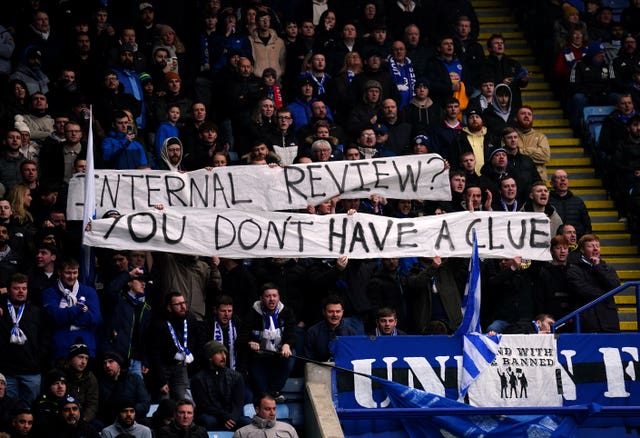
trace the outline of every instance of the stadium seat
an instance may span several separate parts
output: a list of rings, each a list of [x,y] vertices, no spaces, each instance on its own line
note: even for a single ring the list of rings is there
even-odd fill
[[[282,421],[287,423],[292,424],[289,408],[287,404],[278,403],[276,406],[276,418],[278,421]],[[249,403],[244,405],[243,412],[244,415],[251,418],[255,415],[255,409],[253,404]]]
[[[225,431],[209,431],[208,433],[208,437],[211,438],[232,438],[234,433],[235,432]]]
[[[583,124],[588,131],[588,126],[593,123],[602,123],[606,118],[616,107],[608,105],[606,106],[588,106],[584,107],[583,112]]]
[[[287,401],[295,400],[296,401],[303,400],[304,396],[304,378],[300,377],[301,378],[288,378],[284,386],[281,391],[282,395],[286,398]]]

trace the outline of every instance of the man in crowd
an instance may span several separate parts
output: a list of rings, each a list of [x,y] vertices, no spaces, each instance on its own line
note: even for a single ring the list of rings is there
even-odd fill
[[[305,348],[305,356],[311,359],[322,361],[326,361],[331,360],[332,356],[330,349],[331,342],[335,340],[337,336],[349,336],[358,334],[350,325],[345,324],[343,319],[344,311],[344,301],[339,296],[331,295],[323,300],[323,313],[324,319],[308,329]]]
[[[120,406],[117,416],[113,424],[105,428],[101,432],[101,438],[116,438],[123,434],[127,434],[137,438],[151,438],[152,436],[151,429],[137,422],[136,417],[135,403],[128,401],[123,401]]]
[[[191,400],[183,399],[177,402],[173,420],[169,424],[162,427],[156,432],[156,438],[181,438],[185,437],[196,438],[207,438],[208,436],[207,431],[201,426],[197,425],[194,421],[194,404]]]
[[[255,437],[259,433],[266,436],[273,436],[294,438],[298,437],[296,430],[291,425],[282,422],[276,421],[276,401],[271,395],[261,395],[256,397],[253,404],[256,414],[252,419],[252,423],[239,429],[233,436],[237,438],[248,438]]]
[[[591,233],[591,221],[589,213],[583,200],[569,190],[569,178],[567,172],[561,168],[552,173],[551,182],[553,189],[550,194],[550,204],[553,205],[564,223],[568,223],[574,226],[579,237],[585,234]],[[552,233],[556,232],[552,228]]]
[[[235,430],[248,424],[250,419],[242,415],[245,393],[244,380],[240,373],[227,367],[228,350],[224,345],[212,339],[204,345],[204,354],[209,362],[209,367],[201,371],[191,379],[191,388],[196,408],[196,422],[209,430]]]

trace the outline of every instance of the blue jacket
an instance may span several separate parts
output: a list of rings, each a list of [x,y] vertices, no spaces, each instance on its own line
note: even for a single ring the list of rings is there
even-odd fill
[[[43,308],[51,320],[54,328],[53,338],[54,358],[64,357],[68,354],[70,346],[75,343],[77,338],[81,337],[89,349],[91,358],[96,356],[96,331],[102,320],[99,300],[96,291],[91,287],[80,284],[77,297],[85,296],[88,312],[83,312],[82,306],[77,305],[72,307],[60,308],[59,304],[64,295],[55,287],[47,289],[43,292]],[[77,330],[71,330],[72,326],[77,327]]]
[[[103,152],[103,158],[113,169],[135,169],[141,166],[146,166],[148,163],[144,147],[138,142],[128,140],[126,133],[112,131],[109,132],[109,136],[103,140],[102,146]]]

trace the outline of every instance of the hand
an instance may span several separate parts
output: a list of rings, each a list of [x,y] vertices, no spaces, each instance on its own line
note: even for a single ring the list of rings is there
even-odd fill
[[[149,368],[143,365],[141,365],[141,371],[143,375],[147,374],[149,372]]]
[[[596,256],[592,257],[591,256],[590,260],[593,264],[594,265],[599,265],[600,261],[600,257]]]
[[[336,266],[339,271],[343,271],[346,269],[348,262],[348,257],[343,255],[341,256],[339,256],[336,261]]]
[[[168,394],[169,392],[169,388],[168,384],[166,384],[160,388],[160,392],[163,394]]]
[[[229,429],[227,430],[232,430],[235,426],[236,423],[235,422],[233,419],[228,419],[224,424],[225,428]]]
[[[308,214],[316,214],[316,211],[315,206],[311,205],[313,204],[308,204],[306,210]]]
[[[144,274],[144,271],[140,268],[133,268],[129,273],[130,277],[132,278],[136,278]]]
[[[289,358],[292,354],[290,347],[288,344],[283,344],[281,348],[281,355],[286,358]]]
[[[486,196],[486,200],[483,206],[484,210],[486,211],[490,211],[493,209],[491,208],[492,202],[492,193],[491,191],[487,189],[485,192]]]
[[[260,344],[256,342],[250,341],[249,344],[250,349],[253,351],[259,351],[260,349]]]
[[[211,263],[211,268],[213,269],[217,269],[220,263],[220,258],[217,256],[212,256]]]
[[[432,259],[432,263],[436,268],[440,266],[442,264],[442,260],[440,256],[434,256]]]

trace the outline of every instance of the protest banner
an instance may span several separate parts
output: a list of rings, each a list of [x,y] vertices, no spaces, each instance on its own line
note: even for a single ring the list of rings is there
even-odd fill
[[[502,406],[562,406],[562,392],[558,387],[558,381],[557,376],[560,371],[557,359],[556,341],[553,333],[539,336],[521,335],[511,335],[503,336],[500,342],[497,356],[489,368],[482,372],[478,378],[473,382],[469,390],[469,403],[475,406],[493,407]]]
[[[107,210],[116,210],[122,214],[148,209],[159,204],[166,206],[245,210],[277,211],[306,208],[309,204],[316,205],[337,196],[344,198],[367,198],[373,194],[398,199],[449,200],[451,196],[448,175],[443,159],[438,154],[428,154],[353,161],[343,161],[303,164],[281,167],[257,166],[238,166],[203,169],[184,173],[148,170],[95,170],[96,215],[100,218]],[[77,174],[70,181],[67,209],[68,220],[81,220],[84,201],[84,174]]]
[[[92,222],[91,230],[85,233],[85,240],[89,245],[116,249],[139,249],[211,256],[215,255],[233,258],[288,257],[334,258],[344,254],[352,258],[400,257],[419,256],[467,257],[471,254],[473,229],[477,232],[480,257],[511,257],[522,256],[534,260],[549,260],[550,225],[547,218],[543,213],[462,212],[433,216],[400,219],[359,213],[350,216],[342,214],[324,216],[295,213],[179,208],[175,207],[129,214],[113,219],[100,219]]]

